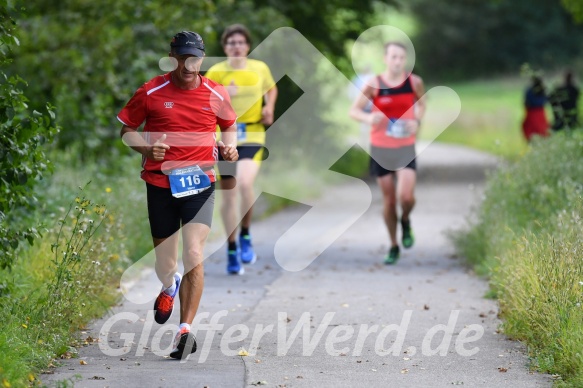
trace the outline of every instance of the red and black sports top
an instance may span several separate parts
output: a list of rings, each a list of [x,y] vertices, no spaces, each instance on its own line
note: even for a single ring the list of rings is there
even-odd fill
[[[408,76],[402,84],[391,88],[382,80],[381,76],[377,76],[378,86],[377,92],[373,98],[373,108],[372,112],[382,112],[386,117],[371,128],[371,145],[384,148],[397,148],[414,145],[415,143],[415,135],[402,138],[397,138],[387,135],[387,126],[390,119],[415,119],[414,109],[414,105],[417,100],[411,81],[411,76]]]

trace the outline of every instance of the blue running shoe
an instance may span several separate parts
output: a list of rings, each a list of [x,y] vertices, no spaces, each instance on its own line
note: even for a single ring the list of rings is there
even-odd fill
[[[239,258],[240,250],[238,249],[236,250],[227,250],[228,263],[227,264],[227,273],[230,275],[240,275],[244,274],[244,269],[239,260]]]
[[[251,237],[252,236],[248,235],[242,236],[239,237],[239,241],[241,249],[241,260],[243,264],[252,264],[256,262],[257,256],[254,251],[252,245],[251,241]]]

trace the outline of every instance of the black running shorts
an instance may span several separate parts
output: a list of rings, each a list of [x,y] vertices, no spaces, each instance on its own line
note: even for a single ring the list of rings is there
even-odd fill
[[[415,145],[397,148],[384,148],[371,146],[370,170],[370,174],[375,177],[381,177],[389,174],[393,174],[398,170],[405,168],[416,170],[416,158]]]
[[[211,183],[211,187],[201,193],[180,198],[173,197],[169,188],[163,188],[146,183],[147,189],[147,202],[151,233],[154,238],[165,238],[169,237],[179,230],[181,226],[190,222],[195,223],[199,223],[211,226],[213,213],[215,193],[215,183]]]

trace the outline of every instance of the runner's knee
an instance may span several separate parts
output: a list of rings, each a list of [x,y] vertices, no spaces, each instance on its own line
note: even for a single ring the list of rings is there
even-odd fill
[[[384,206],[389,209],[393,209],[396,208],[396,199],[394,195],[388,195],[384,196]]]
[[[156,259],[155,266],[156,272],[158,276],[165,277],[171,277],[176,272],[178,268],[176,260],[170,259]]]
[[[252,195],[253,191],[253,181],[241,180],[239,186],[239,188],[241,192],[241,194],[245,196]]]
[[[410,194],[401,194],[400,198],[400,202],[402,206],[410,206],[414,204],[415,202],[415,198],[413,194],[412,193]]]
[[[183,260],[185,269],[190,268],[191,269],[202,263],[203,259],[203,253],[201,248],[197,247],[193,247],[184,251]]]

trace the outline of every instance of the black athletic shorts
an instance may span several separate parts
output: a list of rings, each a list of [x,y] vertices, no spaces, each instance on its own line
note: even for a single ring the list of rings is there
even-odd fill
[[[147,189],[147,202],[151,233],[154,238],[165,238],[169,237],[179,230],[181,226],[189,222],[205,224],[211,227],[214,206],[215,190],[215,183],[211,183],[211,187],[201,193],[180,198],[173,197],[169,188],[163,188],[146,183]]]
[[[375,177],[381,177],[389,174],[393,174],[398,170],[405,168],[416,170],[416,158],[415,145],[397,148],[384,148],[371,146],[370,170],[370,174]]]
[[[226,162],[224,160],[221,153],[219,151],[219,162],[218,169],[221,179],[231,178],[236,176],[237,168],[237,162],[232,163]],[[246,159],[253,159],[256,155],[263,147],[262,145],[255,143],[248,143],[246,144],[237,146],[237,150],[239,154],[239,160]]]

